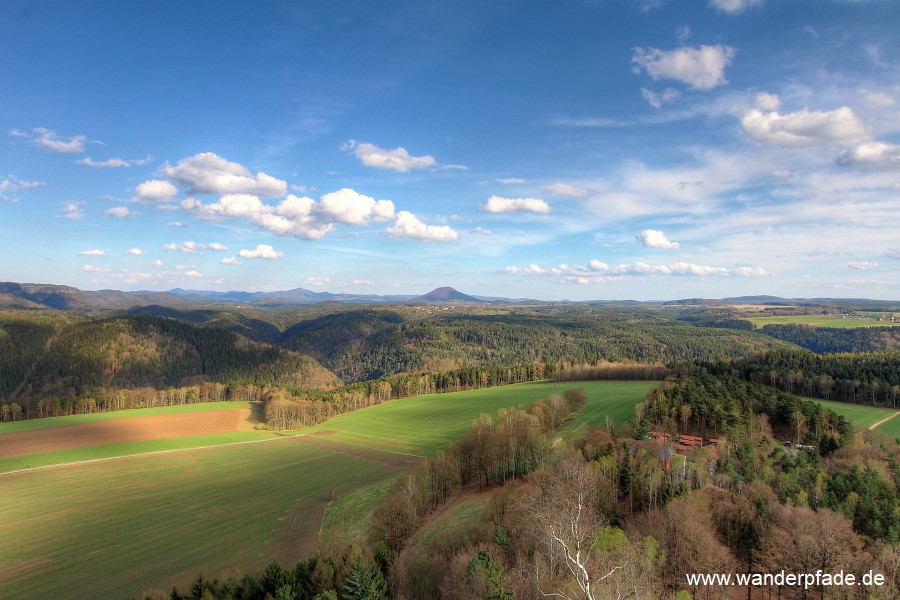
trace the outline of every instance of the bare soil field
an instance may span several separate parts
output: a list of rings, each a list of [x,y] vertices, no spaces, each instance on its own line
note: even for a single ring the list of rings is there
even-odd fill
[[[142,441],[251,430],[254,425],[249,408],[180,414],[158,415],[92,422],[55,428],[41,429],[0,435],[0,458],[8,458],[36,453],[116,443]]]

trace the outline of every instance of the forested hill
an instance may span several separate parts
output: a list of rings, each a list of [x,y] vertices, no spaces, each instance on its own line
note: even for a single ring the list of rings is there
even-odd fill
[[[900,350],[900,327],[825,328],[794,324],[770,324],[763,327],[761,331],[768,335],[808,349],[817,353],[839,353],[893,351]]]
[[[237,334],[217,328],[199,327],[177,320],[158,317],[120,317],[90,321],[64,312],[39,315],[0,314],[0,398],[9,400],[21,397],[84,395],[100,389],[181,386],[205,381],[296,387],[330,387],[341,384],[335,376],[308,355],[249,340]]]
[[[646,310],[580,306],[567,308],[549,307],[504,311],[440,311],[417,317],[397,309],[369,309],[332,314],[302,322],[286,330],[281,339],[281,345],[310,354],[348,383],[404,372],[440,372],[471,365],[515,365],[542,362],[594,363],[598,360],[629,360],[652,363],[708,362],[737,357],[747,357],[772,349],[795,347],[755,332],[696,327],[675,321]]]

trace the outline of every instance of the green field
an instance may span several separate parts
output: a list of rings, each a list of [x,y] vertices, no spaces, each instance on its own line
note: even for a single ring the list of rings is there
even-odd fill
[[[832,315],[797,315],[791,316],[748,317],[744,320],[750,320],[756,329],[761,328],[766,325],[797,324],[826,328],[847,328],[870,327],[900,326],[900,323],[892,323],[888,321],[878,321],[873,319],[859,318],[843,318]]]
[[[594,382],[582,384],[537,383],[397,400],[345,415],[281,440],[116,459],[0,475],[0,598],[122,598],[149,594],[161,597],[177,583],[183,590],[198,572],[220,579],[238,568],[257,572],[275,557],[288,565],[315,550],[317,532],[324,531],[325,545],[336,545],[336,535],[364,536],[370,513],[392,479],[421,455],[431,454],[462,435],[475,417],[508,406],[527,405],[569,387],[584,387],[589,399],[583,413],[567,425],[575,428],[586,422],[601,423],[607,413],[618,419],[642,399],[652,383]],[[144,442],[129,450],[147,451]],[[242,432],[262,436],[266,432]]]
[[[649,390],[658,384],[654,382],[591,382],[556,384],[548,382],[537,382],[462,392],[428,395],[415,398],[391,402],[338,416],[320,425],[310,428],[306,432],[329,432],[329,438],[353,444],[416,455],[430,455],[462,436],[468,429],[473,419],[484,413],[493,415],[501,408],[521,405],[526,407],[554,393],[562,393],[567,389],[584,388],[589,400],[588,404],[566,425],[566,429],[574,429],[586,424],[603,424],[606,415],[610,414],[619,423],[631,417],[634,405],[643,400]]]

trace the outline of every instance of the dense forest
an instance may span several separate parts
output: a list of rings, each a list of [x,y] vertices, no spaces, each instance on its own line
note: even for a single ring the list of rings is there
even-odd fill
[[[827,328],[793,324],[766,325],[760,330],[765,334],[784,341],[792,343],[817,353],[850,353],[895,351],[900,350],[900,328],[894,327]]]
[[[707,367],[715,371],[739,376],[747,380],[769,385],[788,392],[830,400],[862,404],[896,407],[900,396],[900,352],[879,352],[852,354],[831,354],[819,355],[804,351],[773,351],[748,359],[723,362]]]

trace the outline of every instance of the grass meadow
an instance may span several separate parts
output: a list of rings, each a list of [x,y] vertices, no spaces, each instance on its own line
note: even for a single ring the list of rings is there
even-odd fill
[[[894,323],[887,321],[878,321],[873,319],[859,318],[843,318],[831,315],[796,315],[789,316],[746,317],[745,320],[751,321],[755,328],[759,329],[766,325],[798,324],[824,328],[847,328],[870,327],[882,327],[900,325],[900,323]]]
[[[654,383],[596,382],[557,385],[543,382],[398,400],[339,416],[318,426],[267,442],[220,446],[0,474],[0,598],[118,598],[151,596],[162,597],[176,584],[183,589],[198,573],[221,578],[239,568],[258,572],[276,556],[287,566],[316,549],[320,530],[324,546],[339,547],[341,538],[362,539],[372,512],[394,478],[422,455],[432,454],[461,436],[477,416],[510,406],[530,404],[569,387],[584,387],[589,403],[567,427],[576,428],[591,421],[601,425],[607,414],[625,419]],[[111,452],[137,453],[179,440],[158,440],[110,450],[102,447],[66,451],[68,459],[95,459]],[[249,431],[222,435],[221,443],[234,443],[230,436],[274,436],[268,432]],[[190,448],[198,440],[178,438]]]

